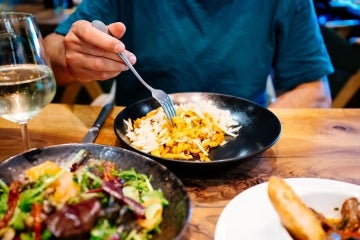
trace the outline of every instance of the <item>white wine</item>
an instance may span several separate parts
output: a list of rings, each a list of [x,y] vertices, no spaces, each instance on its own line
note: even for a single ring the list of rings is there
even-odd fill
[[[15,65],[6,65],[0,66],[0,116],[8,120],[19,123],[25,123],[34,116],[38,114],[42,109],[44,107],[51,102],[55,95],[56,91],[56,85],[52,70],[47,65],[23,64],[19,64]]]

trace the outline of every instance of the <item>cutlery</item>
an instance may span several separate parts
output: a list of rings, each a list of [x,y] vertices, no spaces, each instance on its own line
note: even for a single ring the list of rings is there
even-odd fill
[[[161,106],[162,107],[169,122],[171,122],[172,118],[176,115],[176,111],[173,102],[169,96],[170,95],[166,94],[163,90],[153,88],[148,84],[143,79],[132,65],[127,58],[124,53],[118,53],[119,56],[123,61],[129,68],[137,78],[151,93],[153,98],[157,101],[158,101]],[[102,22],[98,20],[94,20],[93,22],[92,20],[92,26],[105,33],[112,35],[109,31],[106,25]]]
[[[99,132],[107,117],[111,111],[114,105],[112,101],[107,103],[102,107],[102,108],[97,118],[92,126],[88,131],[82,140],[83,143],[90,143],[94,142],[94,141],[98,135]]]

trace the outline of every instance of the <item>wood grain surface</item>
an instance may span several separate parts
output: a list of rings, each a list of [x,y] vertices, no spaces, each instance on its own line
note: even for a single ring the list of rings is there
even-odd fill
[[[189,193],[192,204],[192,211],[191,220],[184,239],[213,239],[216,225],[218,218],[226,204],[238,194],[250,187],[268,180],[271,175],[277,175],[283,177],[310,177],[334,179],[353,183],[360,184],[360,109],[274,109],[272,110],[281,121],[282,129],[278,142],[262,154],[230,168],[217,170],[207,176],[185,176],[181,177]],[[100,107],[83,105],[50,104],[37,116],[29,122],[30,139],[32,147],[42,147],[57,144],[81,142],[82,138],[93,123],[100,111]],[[0,162],[11,156],[22,153],[23,149],[19,126],[17,124],[0,119]],[[123,107],[115,107],[108,118],[95,142],[113,146],[121,146],[113,130],[113,121]]]

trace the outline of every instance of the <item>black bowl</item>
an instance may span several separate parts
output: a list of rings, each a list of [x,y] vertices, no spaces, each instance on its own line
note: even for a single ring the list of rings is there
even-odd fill
[[[221,169],[218,167],[228,167],[242,162],[264,151],[273,145],[278,140],[281,130],[281,124],[277,117],[269,110],[253,102],[237,97],[222,94],[189,92],[190,93],[183,93],[169,94],[175,104],[194,102],[198,102],[206,100],[211,100],[213,104],[222,109],[230,110],[232,115],[242,126],[238,136],[222,146],[214,148],[209,152],[210,162],[202,162],[198,161],[169,159],[158,157],[142,152],[131,146],[129,139],[126,136],[126,125],[123,121],[130,119],[134,120],[159,107],[158,102],[152,98],[145,99],[135,103],[127,107],[118,114],[114,122],[114,131],[118,138],[124,143],[126,148],[136,151],[157,161],[165,165],[178,174],[195,173],[202,173]]]
[[[115,162],[120,169],[126,170],[132,167],[140,173],[144,173],[148,176],[152,176],[152,183],[155,189],[160,188],[169,202],[168,206],[164,208],[163,217],[163,221],[160,226],[161,234],[155,234],[153,239],[180,239],[188,224],[190,217],[191,209],[190,200],[187,192],[181,181],[168,169],[159,163],[144,156],[125,149],[96,144],[90,143],[81,143],[79,144],[69,144],[57,145],[36,149],[30,150],[24,153],[10,158],[0,164],[0,177],[4,182],[8,184],[12,181],[18,179],[23,173],[27,169],[33,166],[41,163],[47,160],[53,161],[60,165],[64,165],[76,153],[80,150],[84,149],[90,152],[92,157]]]

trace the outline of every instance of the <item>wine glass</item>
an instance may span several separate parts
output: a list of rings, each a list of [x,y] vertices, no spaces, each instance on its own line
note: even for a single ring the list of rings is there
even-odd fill
[[[27,127],[28,120],[38,114],[45,106],[51,102],[56,92],[56,85],[54,76],[49,64],[49,61],[45,51],[43,40],[37,24],[33,15],[28,13],[8,12],[0,12],[0,21],[0,117],[20,124],[21,132],[26,150],[30,148],[30,144]]]

